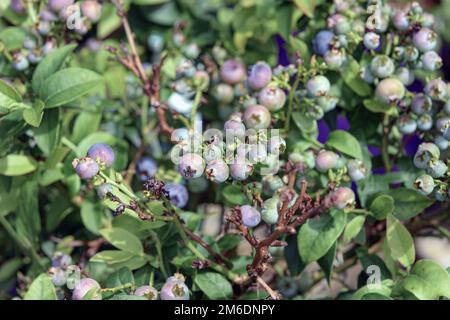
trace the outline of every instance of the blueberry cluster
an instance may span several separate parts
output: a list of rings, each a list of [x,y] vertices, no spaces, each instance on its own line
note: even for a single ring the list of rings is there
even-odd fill
[[[47,5],[39,6],[35,21],[30,33],[25,39],[22,48],[18,50],[14,50],[11,54],[12,65],[15,70],[20,71],[27,70],[31,64],[37,64],[52,50],[56,47],[56,39],[60,37],[61,32],[66,29],[80,35],[86,34],[93,24],[99,20],[101,12],[102,6],[100,2],[96,0],[85,0],[81,2],[76,2],[73,0],[49,0]],[[10,9],[19,15],[28,15],[26,0],[11,0]],[[31,10],[36,10],[31,3]]]
[[[115,156],[113,149],[109,145],[101,143],[92,145],[87,152],[87,156],[79,159],[75,159],[72,164],[76,172],[81,179],[87,180],[92,178],[96,176],[102,168],[106,168],[111,166],[114,162]]]

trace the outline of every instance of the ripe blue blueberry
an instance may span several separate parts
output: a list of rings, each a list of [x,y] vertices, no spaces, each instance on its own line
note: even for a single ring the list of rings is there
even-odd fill
[[[16,13],[21,14],[25,13],[25,6],[23,0],[11,0],[10,6],[12,10]]]
[[[278,208],[279,198],[277,197],[273,197],[264,201],[264,203],[261,212],[261,216],[262,220],[268,224],[275,224],[278,220],[279,215],[278,212]]]
[[[423,55],[421,59],[423,68],[428,71],[435,71],[442,67],[443,62],[441,57],[434,51],[428,51],[423,54]]]
[[[49,274],[51,278],[52,283],[57,287],[60,287],[66,284],[66,277],[65,273],[62,269],[53,267],[52,266],[49,270]]]
[[[246,127],[254,129],[265,129],[269,127],[271,120],[271,116],[269,110],[265,106],[259,105],[252,105],[247,107],[244,113],[243,119]]]
[[[161,300],[189,300],[189,290],[184,282],[184,278],[180,275],[176,275],[168,278],[163,286],[160,291],[160,296]]]
[[[14,69],[18,71],[23,71],[29,68],[29,62],[27,59],[24,55],[20,53],[16,53],[13,57],[13,61],[12,64]]]
[[[66,268],[72,263],[72,259],[69,255],[61,253],[62,252],[56,252],[52,258],[52,267],[65,269]]]
[[[363,42],[365,47],[370,50],[374,50],[378,48],[381,42],[381,37],[377,34],[374,32],[369,32],[364,35]]]
[[[439,159],[440,155],[440,151],[438,146],[436,144],[428,142],[425,142],[420,144],[417,151],[416,152],[414,158],[414,164],[417,168],[422,169],[426,169],[428,165],[429,162],[433,159]]]
[[[371,71],[369,66],[364,66],[361,68],[360,75],[361,79],[368,83],[373,83],[375,79],[375,78]]]
[[[436,200],[442,202],[447,200],[448,194],[446,190],[444,189],[438,188],[434,190],[433,194]]]
[[[97,281],[93,279],[89,278],[82,278],[76,285],[73,291],[72,296],[72,300],[83,300],[83,299],[88,293],[91,298],[91,300],[101,300],[102,298],[100,290],[101,288]]]
[[[412,110],[415,114],[420,115],[431,112],[433,103],[430,97],[421,93],[414,95],[411,105]]]
[[[433,99],[436,100],[445,101],[448,97],[448,89],[446,84],[441,78],[437,78],[429,81],[426,85],[423,91]]]
[[[425,195],[427,195],[431,194],[435,186],[434,180],[431,176],[427,174],[423,174],[416,179],[414,184],[417,190],[421,193]]]
[[[109,145],[101,143],[98,143],[93,145],[89,148],[87,152],[87,156],[92,159],[93,159],[101,165],[106,167],[110,167],[113,163],[115,158],[115,155],[113,150]]]
[[[444,105],[444,109],[443,107],[444,112],[448,115],[450,115],[450,100],[448,100]]]
[[[259,104],[265,106],[268,110],[272,111],[276,111],[281,109],[284,105],[286,101],[286,96],[285,92],[281,89],[275,86],[267,86],[260,91],[258,95],[258,100]]]
[[[43,57],[38,50],[34,51],[31,51],[27,56],[28,61],[32,64],[38,64],[43,58]]]
[[[426,168],[426,172],[432,176],[434,178],[438,178],[442,177],[446,174],[448,170],[447,166],[442,160],[436,159],[431,159],[428,164]]]
[[[220,71],[220,75],[223,81],[231,85],[236,84],[244,80],[246,76],[246,70],[244,65],[240,62],[234,59],[230,59],[230,60],[225,61],[221,67]]]
[[[423,131],[427,131],[431,129],[433,124],[433,120],[431,115],[429,114],[423,114],[422,116],[421,114],[417,120],[417,126],[419,130]]]
[[[134,292],[135,297],[136,296],[140,296],[144,297],[149,300],[157,300],[158,296],[158,293],[156,289],[150,286],[146,285],[138,287]]]
[[[149,179],[154,177],[156,175],[158,167],[157,168],[157,163],[152,159],[148,157],[142,157],[138,162],[136,168],[138,176],[141,181],[145,181]]]
[[[416,62],[418,59],[420,54],[418,49],[417,48],[412,46],[407,46],[409,47],[404,48],[403,57],[406,61],[412,62]]]
[[[308,80],[306,87],[307,91],[310,96],[315,97],[325,96],[327,95],[329,91],[331,86],[329,81],[325,76],[319,75]]]
[[[259,211],[255,208],[249,205],[244,205],[240,207],[241,216],[242,218],[242,222],[246,227],[251,228],[255,227],[256,226],[260,223],[261,219],[261,215]]]
[[[404,31],[408,29],[410,25],[409,16],[408,18],[408,13],[402,10],[398,10],[400,11],[395,12],[394,16],[392,17],[392,21],[395,28],[401,31]]]
[[[405,88],[402,82],[395,78],[387,78],[380,81],[377,86],[375,94],[378,100],[384,103],[389,104],[397,101],[403,98],[405,94]]]
[[[335,207],[339,209],[343,209],[353,207],[355,202],[355,195],[352,189],[351,189],[347,187],[340,187],[335,190],[329,194],[328,201],[330,201],[330,204]]]
[[[335,168],[337,165],[339,156],[334,152],[333,151],[325,150],[320,150],[316,157],[315,162],[315,167],[318,171],[322,172],[326,172],[331,169]]]
[[[236,158],[234,162],[230,165],[230,173],[232,178],[236,180],[241,181],[245,180],[249,177],[253,170],[253,166],[244,159],[242,159]]]
[[[85,179],[85,180],[93,178],[99,172],[100,168],[97,162],[91,158],[85,157],[85,158],[78,159],[80,160],[74,162],[75,166],[75,170],[78,175],[81,179]]]
[[[395,76],[406,86],[407,86],[411,85],[414,81],[415,77],[413,72],[409,69],[406,67],[399,67],[395,72]]]
[[[329,50],[330,50],[331,45],[334,38],[334,33],[328,30],[322,30],[317,33],[313,40],[313,48],[315,53],[322,56]]]
[[[243,140],[245,136],[245,132],[246,130],[245,126],[240,119],[238,120],[234,120],[230,119],[224,123],[225,136],[228,137],[235,137],[239,139],[239,140]],[[230,141],[232,141],[231,138]]]
[[[213,91],[213,95],[216,100],[221,103],[226,104],[227,104],[233,101],[234,97],[234,90],[232,86],[225,83],[220,83],[214,87]]]
[[[449,146],[449,140],[445,139],[442,135],[436,135],[434,139],[434,143],[438,146],[440,150],[446,150]]]
[[[361,160],[354,159],[347,161],[347,167],[350,178],[355,182],[363,179],[367,177],[368,171],[367,167],[364,164]]]
[[[398,118],[396,125],[400,132],[404,134],[410,134],[416,131],[417,127],[417,122],[408,114],[404,114]]]
[[[414,34],[413,39],[413,43],[416,48],[422,52],[430,51],[435,49],[437,45],[437,38],[438,40],[437,34],[433,31],[427,28],[423,28]]]
[[[265,87],[270,81],[272,77],[272,71],[270,67],[267,63],[261,61],[256,63],[256,64],[252,66],[248,77],[248,83],[250,87],[254,90],[259,90]]]
[[[164,46],[164,39],[162,35],[157,33],[153,33],[149,35],[147,39],[147,45],[150,50],[154,52],[161,52]]]
[[[219,159],[209,162],[205,170],[206,177],[212,181],[215,182],[221,183],[227,180],[229,176],[230,172],[228,165],[222,159]]]
[[[200,177],[203,173],[205,166],[205,162],[203,158],[199,155],[194,153],[188,153],[183,155],[180,160],[178,166],[178,171],[184,178],[189,179],[196,178]]]
[[[372,74],[377,77],[381,78],[385,78],[390,76],[394,73],[395,67],[393,62],[392,59],[385,55],[376,55],[372,60],[370,66]]]
[[[167,192],[169,196],[170,202],[175,206],[179,208],[184,208],[187,204],[189,199],[189,195],[187,190],[185,186],[181,184],[177,183],[167,183],[164,188]]]

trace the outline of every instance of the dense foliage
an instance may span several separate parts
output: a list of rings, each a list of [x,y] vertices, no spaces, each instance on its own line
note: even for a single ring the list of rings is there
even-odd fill
[[[450,92],[440,52],[448,55],[445,42],[450,1],[443,1],[435,16],[416,2],[386,3],[380,0],[210,0],[82,0],[7,0],[0,3],[0,293],[1,299],[152,299],[173,300],[198,299],[303,299],[331,297],[341,299],[450,299],[450,274],[440,262],[417,255],[414,239],[422,235],[448,240],[450,205]]]

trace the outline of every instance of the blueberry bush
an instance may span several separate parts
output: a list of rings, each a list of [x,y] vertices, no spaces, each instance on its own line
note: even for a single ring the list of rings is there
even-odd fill
[[[448,16],[450,1],[442,1],[439,5],[406,1],[356,0],[8,0],[0,2],[0,299],[146,300],[227,299],[450,299],[450,264],[433,256],[437,241],[424,247],[422,239],[432,239],[448,245],[450,205],[450,87],[445,78],[449,76]]]

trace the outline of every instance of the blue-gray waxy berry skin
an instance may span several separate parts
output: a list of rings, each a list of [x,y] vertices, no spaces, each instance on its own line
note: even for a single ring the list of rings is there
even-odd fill
[[[270,81],[272,77],[272,71],[270,67],[267,63],[263,62],[258,62],[254,65],[253,65],[250,71],[248,78],[248,83],[251,88],[255,90],[259,90],[265,87]]]
[[[178,170],[181,175],[186,179],[191,179],[200,177],[202,175],[205,168],[205,161],[200,155],[192,153],[188,153],[183,155],[180,160],[178,166]]]
[[[322,30],[317,33],[313,40],[313,48],[315,53],[322,56],[325,55],[326,52],[330,50],[331,43],[334,37],[335,36],[333,32],[326,30]]]
[[[109,145],[101,143],[98,143],[93,145],[88,149],[87,156],[92,159],[96,161],[100,164],[105,166],[106,167],[110,167],[113,163],[115,158],[115,154],[113,150]]]
[[[156,175],[158,167],[156,162],[152,159],[148,157],[143,157],[138,161],[137,166],[137,173],[141,181],[145,181],[149,179],[154,177]]]
[[[319,75],[312,78],[307,82],[306,87],[309,95],[313,97],[318,97],[327,95],[330,89],[331,85],[329,81],[325,76]]]
[[[430,195],[433,190],[435,186],[434,180],[431,176],[427,174],[423,174],[416,179],[414,184],[417,190],[421,193],[425,195]]]
[[[83,278],[78,282],[73,291],[72,296],[72,300],[83,300],[86,294],[90,293],[91,291],[96,289],[99,291],[101,287],[100,286],[96,280],[89,278]],[[91,299],[96,300],[101,300],[102,298],[101,294],[100,292],[96,292]]]
[[[221,159],[217,159],[212,161],[207,165],[205,171],[207,178],[214,182],[220,183],[224,182],[229,178],[230,172],[228,165]]]
[[[437,45],[437,34],[433,31],[427,28],[423,28],[414,34],[413,39],[413,43],[416,48],[422,52],[430,51],[435,49]]]
[[[443,177],[446,173],[448,169],[446,164],[441,160],[436,159],[432,159],[428,164],[427,169],[426,167],[426,172],[434,178],[439,178]]]
[[[315,167],[318,171],[323,172],[327,172],[327,171],[336,167],[338,162],[339,157],[335,152],[327,150],[321,150],[317,155],[315,161]]]
[[[112,193],[113,189],[113,185],[112,185],[108,183],[104,183],[97,187],[96,186],[96,191],[98,196],[102,199],[104,198],[109,194],[107,193]]]
[[[189,199],[189,195],[187,190],[185,186],[181,184],[175,183],[169,183],[165,185],[165,190],[168,192],[170,201],[173,205],[179,208],[184,208],[187,204]]]
[[[92,159],[90,158],[81,158],[75,168],[76,173],[77,173],[80,178],[85,180],[93,178],[98,173],[100,169],[98,163]]]
[[[253,228],[259,224],[261,220],[261,216],[260,212],[253,207],[249,205],[245,205],[240,207],[241,215],[243,224],[247,227],[249,228]]]

